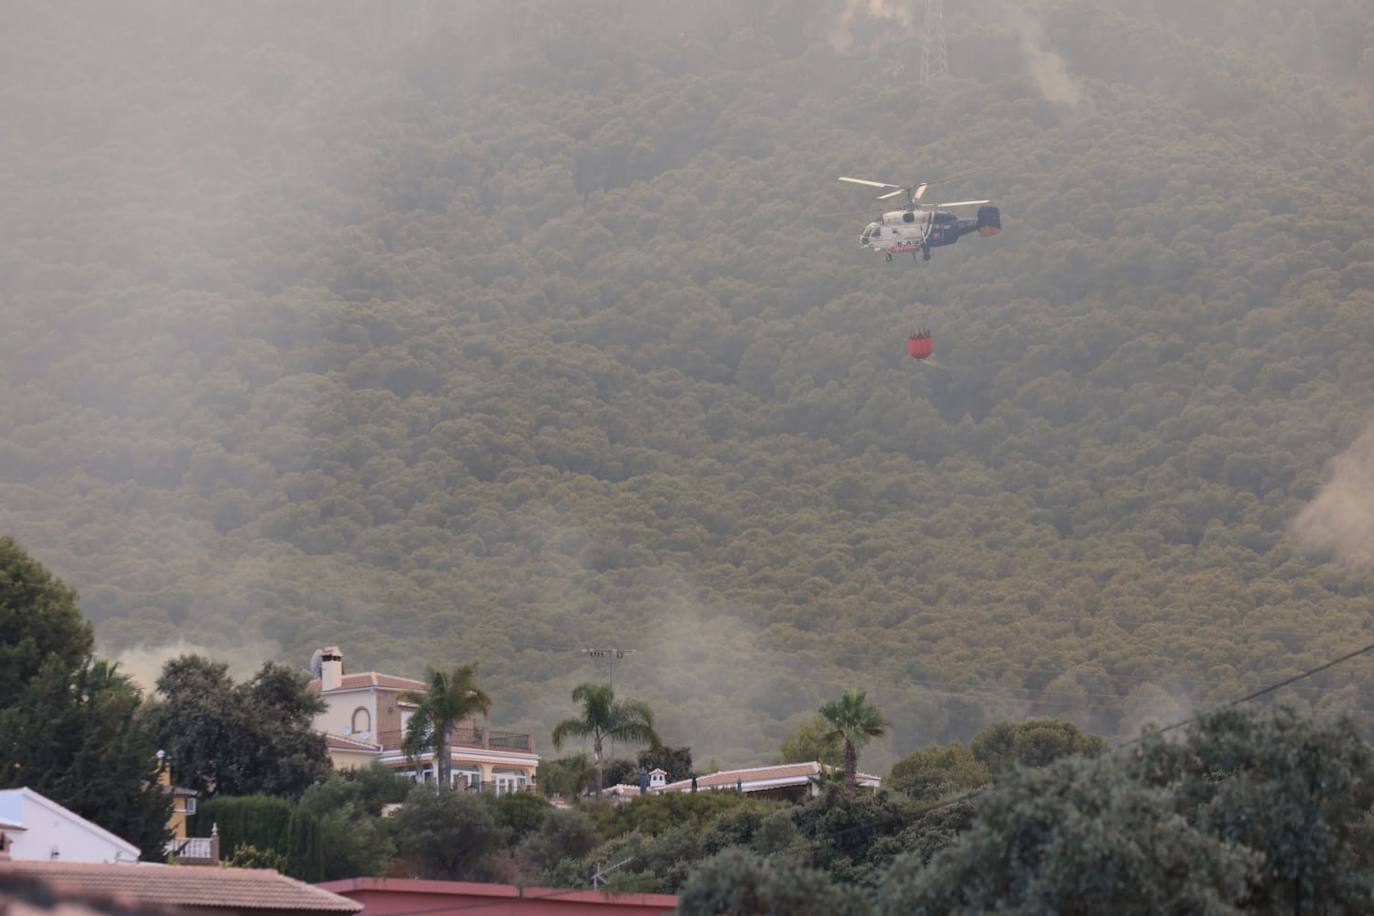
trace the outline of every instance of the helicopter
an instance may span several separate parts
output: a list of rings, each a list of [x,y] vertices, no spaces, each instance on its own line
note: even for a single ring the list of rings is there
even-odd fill
[[[920,202],[930,183],[923,181],[905,186],[859,178],[840,176],[839,181],[884,190],[876,199],[884,201],[905,194],[906,208],[884,212],[879,219],[867,224],[860,237],[860,244],[876,252],[883,252],[890,263],[895,253],[920,253],[923,260],[930,261],[932,248],[955,244],[961,236],[977,231],[982,238],[997,235],[1001,230],[1000,210],[988,200],[972,200],[928,205]],[[976,218],[959,218],[951,209],[979,207]]]

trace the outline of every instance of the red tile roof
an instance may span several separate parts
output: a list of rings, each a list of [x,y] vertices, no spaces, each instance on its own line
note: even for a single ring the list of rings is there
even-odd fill
[[[326,732],[325,737],[327,748],[348,751],[360,751],[379,752],[383,749],[380,744]]]
[[[374,672],[355,673],[342,675],[340,689],[353,689],[367,687],[378,687],[386,689],[405,690],[424,690],[426,686],[424,682],[414,679]],[[319,692],[321,683],[319,679],[314,679],[308,684],[308,688]]]
[[[127,904],[190,907],[211,907],[219,909],[354,913],[363,908],[361,904],[270,870],[165,865],[152,863],[120,864],[32,861],[0,862],[0,876],[23,875],[45,880],[59,895],[89,898],[111,898]]]

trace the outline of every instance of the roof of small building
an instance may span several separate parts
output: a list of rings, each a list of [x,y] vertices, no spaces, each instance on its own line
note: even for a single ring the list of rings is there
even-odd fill
[[[173,908],[137,905],[125,906],[102,900],[61,900],[46,882],[28,876],[0,873],[0,912],[10,916],[162,916],[176,912]]]
[[[125,903],[229,909],[291,910],[340,913],[354,913],[363,908],[360,903],[282,875],[274,870],[177,866],[150,863],[118,864],[37,861],[0,861],[0,875],[18,874],[38,878],[48,883],[59,895],[92,898],[109,898]]]
[[[748,785],[763,782],[802,783],[834,770],[816,761],[721,771],[697,777],[697,788],[733,787],[738,784]],[[670,783],[662,787],[659,791],[678,791],[691,788],[691,778]],[[880,777],[860,772],[857,776],[860,784],[877,786],[881,781]]]
[[[352,674],[344,674],[341,679],[340,687],[333,689],[355,689],[369,687],[378,687],[386,689],[407,690],[424,690],[426,686],[424,682],[414,679],[370,671]],[[308,688],[318,692],[321,688],[321,682],[318,678],[309,682]]]
[[[376,753],[382,750],[381,745],[371,742],[326,732],[325,739],[327,748],[334,750],[349,751],[363,751]]]

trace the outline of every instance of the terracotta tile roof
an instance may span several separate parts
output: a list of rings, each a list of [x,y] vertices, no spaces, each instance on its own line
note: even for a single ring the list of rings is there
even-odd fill
[[[327,748],[348,751],[361,751],[378,752],[382,750],[381,745],[346,736],[337,735],[332,733],[326,733],[325,737]]]
[[[40,880],[8,878],[0,887],[0,912],[10,916],[163,916],[177,911],[169,908],[153,907],[126,908],[104,901],[86,901],[70,902],[56,899],[46,884]]]
[[[822,765],[815,761],[722,771],[698,777],[697,782],[698,788],[732,787],[741,782],[747,787],[752,783],[767,781],[786,780],[798,783],[820,775],[822,771]],[[667,784],[659,791],[677,791],[690,790],[692,780],[686,779]],[[857,773],[859,780],[863,783],[879,784],[880,778],[869,774]]]
[[[424,682],[414,679],[374,672],[355,673],[342,675],[340,689],[353,689],[367,687],[378,687],[386,689],[405,690],[424,690],[426,686]],[[320,691],[321,683],[319,679],[314,679],[307,685],[310,690]]]
[[[212,907],[218,909],[353,913],[363,908],[361,904],[269,870],[181,866],[148,863],[117,864],[35,861],[0,862],[0,876],[23,875],[46,881],[58,895],[86,898],[109,898],[126,904],[189,907]]]

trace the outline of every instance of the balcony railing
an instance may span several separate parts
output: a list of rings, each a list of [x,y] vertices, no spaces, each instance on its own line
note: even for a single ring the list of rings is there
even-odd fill
[[[198,864],[211,865],[219,863],[219,838],[217,831],[213,836],[174,839],[166,844],[165,850],[175,864]]]
[[[450,745],[454,747],[466,747],[490,749],[511,750],[530,753],[535,752],[531,734],[500,731],[475,727],[457,727],[450,732]],[[377,733],[377,740],[385,750],[399,750],[404,738],[404,730],[384,730]]]

